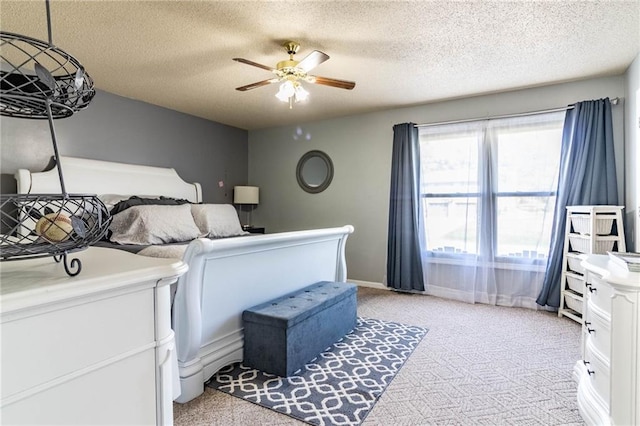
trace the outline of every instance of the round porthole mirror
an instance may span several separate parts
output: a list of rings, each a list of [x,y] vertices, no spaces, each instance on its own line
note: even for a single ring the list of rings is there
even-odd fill
[[[301,188],[307,192],[312,193],[318,193],[324,191],[331,183],[333,176],[333,164],[330,158],[326,153],[316,150],[305,153],[299,160],[296,171],[296,178]]]

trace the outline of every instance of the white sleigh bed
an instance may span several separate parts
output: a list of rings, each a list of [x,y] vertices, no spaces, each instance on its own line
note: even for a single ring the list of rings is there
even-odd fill
[[[192,400],[203,392],[205,382],[220,368],[243,359],[243,332],[241,314],[247,308],[319,281],[346,281],[345,245],[348,235],[353,232],[353,227],[349,225],[343,227],[210,240],[202,238],[190,241],[182,259],[190,266],[188,272],[179,279],[172,309],[172,327],[175,333],[181,395],[175,400],[182,403]],[[140,195],[158,195],[186,199],[195,203],[203,201],[200,184],[184,182],[173,169],[133,165],[68,157],[61,157],[61,161],[67,192],[74,193]],[[57,171],[54,169],[46,172],[34,173],[20,169],[16,175],[19,193],[60,193]]]

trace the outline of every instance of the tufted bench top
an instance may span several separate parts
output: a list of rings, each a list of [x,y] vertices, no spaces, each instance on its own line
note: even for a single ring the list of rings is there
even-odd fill
[[[356,293],[358,287],[354,284],[322,281],[265,303],[258,305],[244,311],[242,320],[252,322],[258,322],[264,325],[270,325],[281,328],[289,328],[301,322],[320,311],[325,309]]]

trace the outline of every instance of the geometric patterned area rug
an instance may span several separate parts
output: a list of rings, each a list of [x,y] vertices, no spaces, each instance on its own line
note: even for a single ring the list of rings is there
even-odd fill
[[[236,363],[219,370],[207,384],[213,388],[314,425],[360,425],[394,377],[428,331],[424,328],[373,319],[358,318],[354,330],[328,348],[292,376],[282,377],[270,374]]]

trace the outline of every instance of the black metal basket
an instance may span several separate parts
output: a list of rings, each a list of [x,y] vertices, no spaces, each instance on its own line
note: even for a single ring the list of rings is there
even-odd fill
[[[0,194],[0,212],[2,231],[0,235],[0,260],[13,260],[52,256],[58,260],[65,257],[65,267],[69,275],[75,275],[80,272],[80,264],[76,262],[77,271],[70,271],[66,261],[66,254],[81,250],[100,240],[107,231],[111,219],[106,207],[97,196],[82,194],[69,194],[65,196],[56,194]]]

